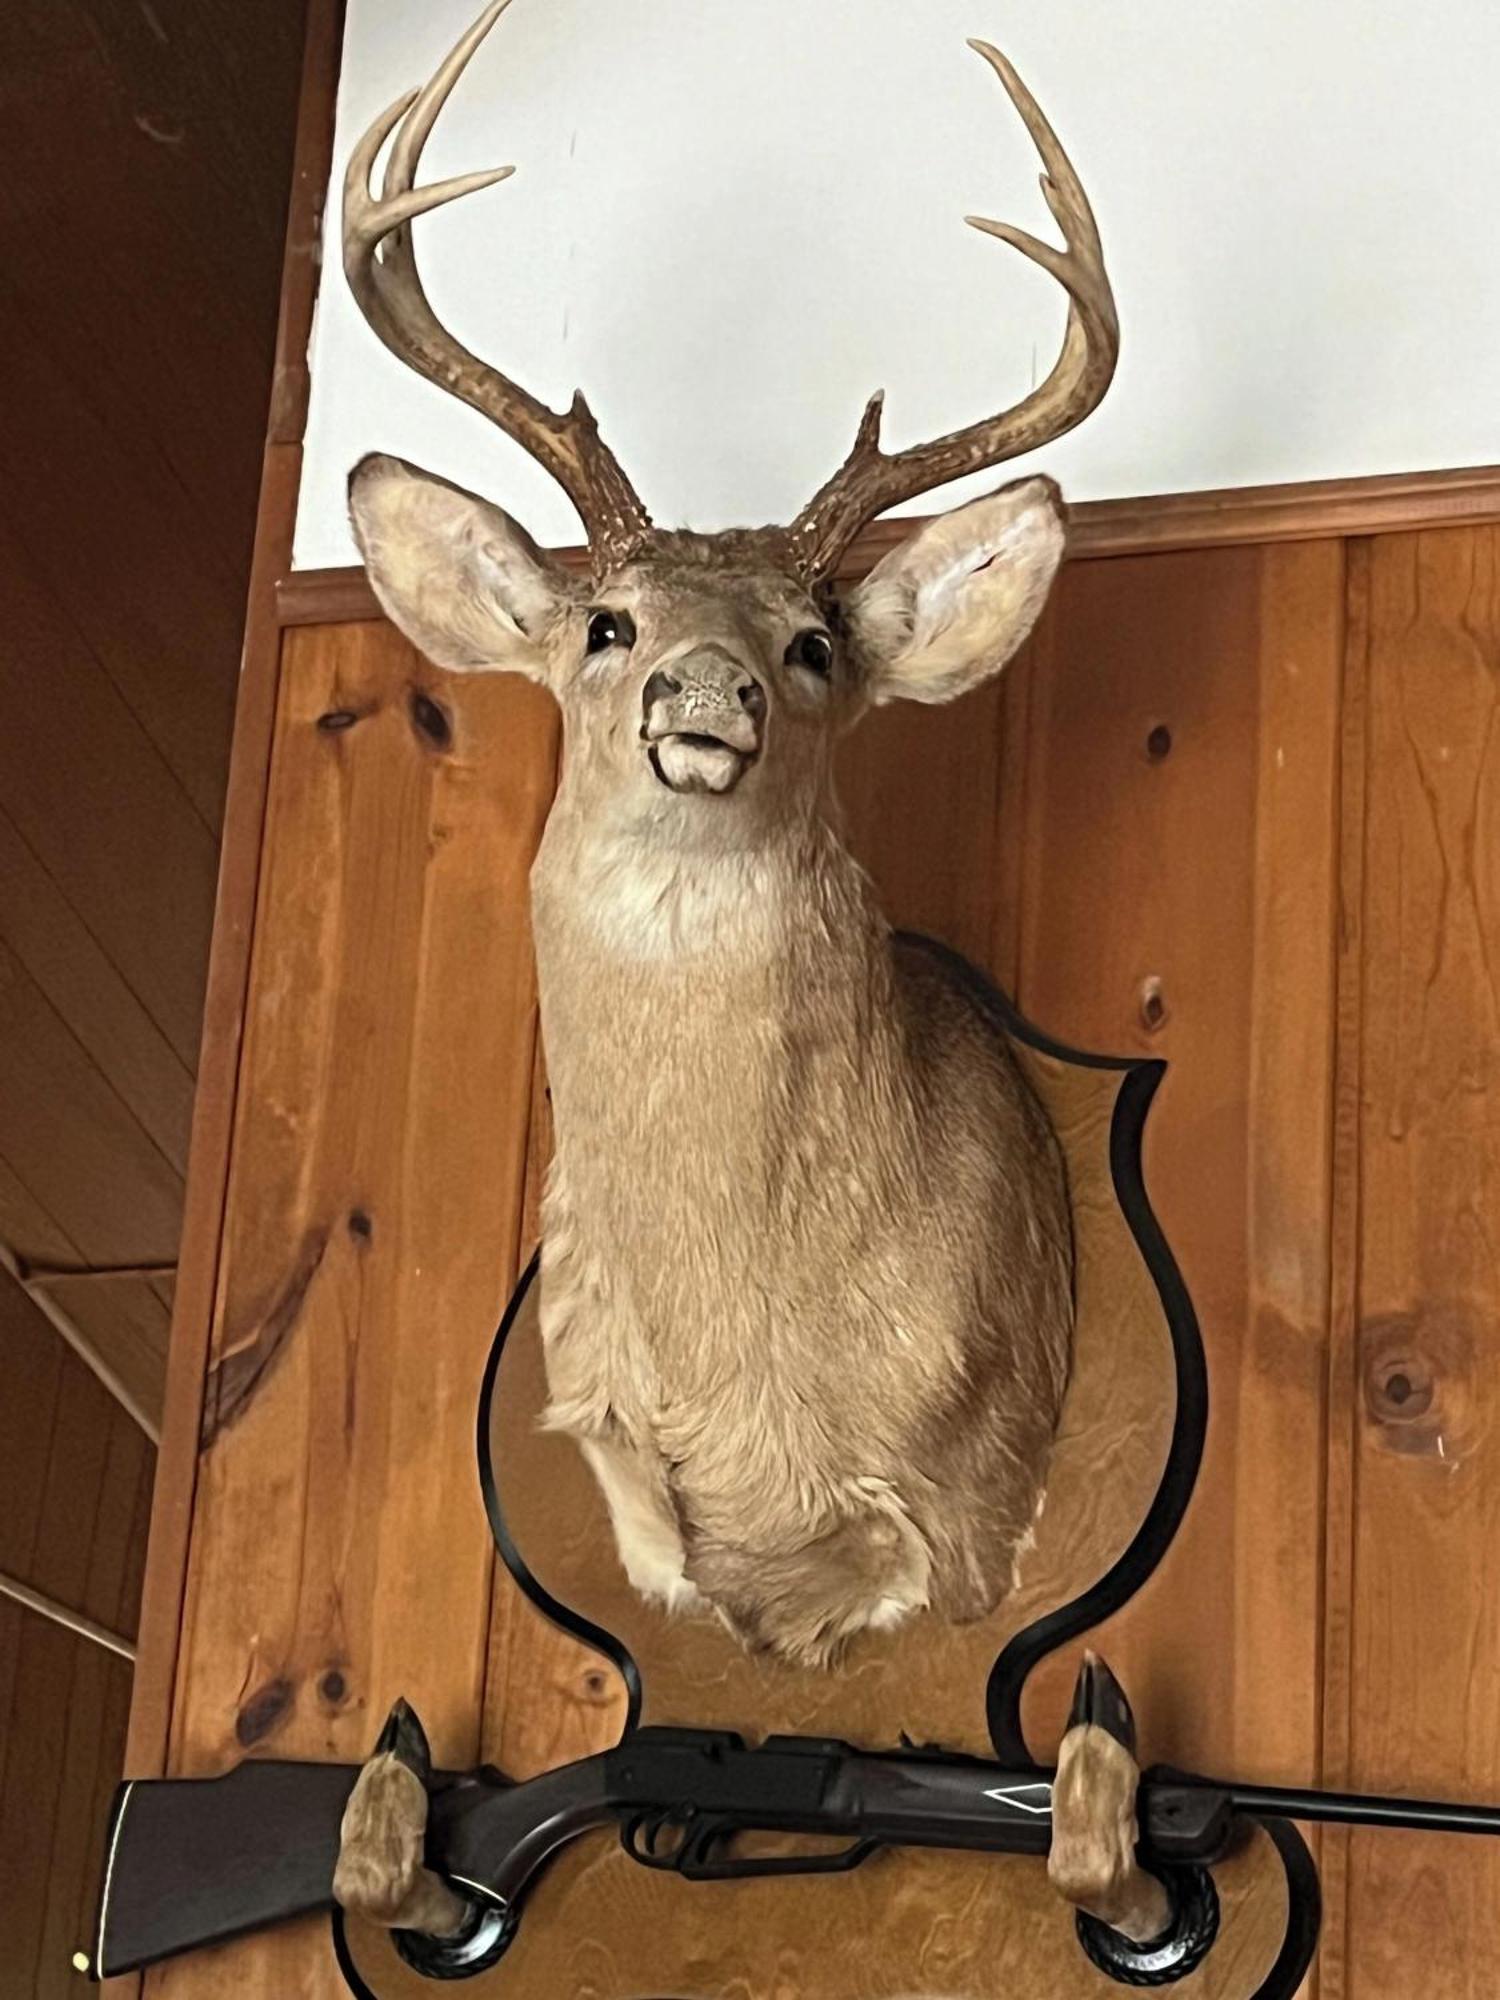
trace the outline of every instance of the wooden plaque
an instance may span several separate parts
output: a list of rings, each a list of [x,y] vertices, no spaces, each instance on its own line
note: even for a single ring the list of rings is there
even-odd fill
[[[539,1428],[546,1396],[535,1258],[497,1334],[479,1403],[481,1485],[498,1547],[521,1588],[546,1615],[614,1661],[630,1691],[626,1724],[732,1728],[751,1740],[780,1732],[835,1737],[872,1749],[908,1740],[1027,1765],[1034,1761],[1021,1727],[1021,1693],[1034,1663],[1116,1611],[1156,1567],[1187,1507],[1201,1454],[1208,1402],[1203,1357],[1191,1304],[1149,1207],[1140,1173],[1141,1128],[1164,1065],[1084,1057],[1044,1039],[976,971],[964,968],[998,1033],[1007,1035],[1064,1146],[1074,1222],[1077,1314],[1072,1374],[1047,1480],[1046,1506],[1014,1591],[984,1620],[958,1627],[925,1613],[891,1633],[862,1635],[836,1671],[819,1671],[744,1650],[712,1616],[670,1617],[639,1599],[623,1576],[604,1499],[574,1442]],[[480,1989],[521,2000],[927,2000],[1071,2000],[1122,1991],[1084,1957],[1072,1917],[1035,1859],[915,1850],[885,1850],[848,1873],[702,1883],[648,1870],[606,1832],[574,1842],[528,1896],[516,1941]],[[1223,1914],[1219,1939],[1201,1967],[1173,1988],[1191,2000],[1285,2000],[1302,1977],[1309,1873],[1299,1837],[1281,1827],[1254,1828],[1214,1872]],[[404,2000],[425,1988],[382,1939],[351,1924],[347,1952],[371,1992]]]

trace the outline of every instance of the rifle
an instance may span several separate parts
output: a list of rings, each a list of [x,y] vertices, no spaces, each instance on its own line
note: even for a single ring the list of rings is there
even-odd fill
[[[470,1919],[458,1936],[443,1941],[397,1932],[396,1946],[411,1965],[444,1978],[478,1972],[497,1962],[515,1933],[528,1887],[559,1849],[584,1834],[612,1824],[635,1862],[697,1881],[852,1869],[887,1847],[918,1846],[1042,1856],[1051,1840],[1051,1773],[936,1749],[864,1751],[833,1739],[775,1735],[752,1747],[733,1732],[641,1726],[611,1749],[517,1784],[490,1768],[431,1776],[427,1861],[470,1901]],[[360,1767],[251,1759],[216,1780],[127,1781],[115,1796],[90,1973],[97,1980],[306,1913],[330,1909],[341,1818]],[[1155,1769],[1142,1778],[1138,1801],[1142,1862],[1167,1883],[1178,1915],[1168,1978],[1181,1977],[1210,1947],[1218,1921],[1206,1868],[1223,1856],[1241,1822],[1300,1822],[1500,1834],[1500,1809],[1229,1783]],[[737,1843],[752,1834],[843,1836],[848,1844],[834,1852],[746,1854]],[[1125,1962],[1109,1956],[1117,1934],[1082,1916],[1079,1936],[1101,1970]]]

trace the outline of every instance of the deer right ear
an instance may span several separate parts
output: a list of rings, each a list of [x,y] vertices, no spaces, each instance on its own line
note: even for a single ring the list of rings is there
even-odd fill
[[[377,454],[364,458],[350,476],[350,519],[375,595],[391,620],[433,664],[461,672],[510,670],[544,682],[548,677],[548,642],[559,620],[583,601],[580,589],[503,510],[397,458]]]

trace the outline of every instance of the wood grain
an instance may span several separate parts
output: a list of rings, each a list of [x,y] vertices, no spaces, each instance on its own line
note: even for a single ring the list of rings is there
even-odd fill
[[[879,1856],[850,1874],[734,1883],[691,1883],[649,1871],[624,1858],[614,1835],[577,1841],[539,1881],[515,1942],[497,1971],[477,1981],[477,2000],[569,1995],[569,2000],[644,2000],[668,1992],[698,2000],[813,2000],[992,2000],[1011,1993],[1037,2000],[1112,2000],[1124,1989],[1095,1970],[1079,1950],[1071,1914],[1051,1889],[1041,1861],[913,1852]],[[1220,1940],[1201,1968],[1172,1988],[1184,2000],[1249,2000],[1273,1963],[1284,1927],[1284,1892],[1276,1893],[1279,1866],[1260,1832],[1216,1869],[1224,1915]],[[386,1939],[366,1934],[355,1938],[355,1956],[383,2000],[415,2000],[431,1986],[400,1966]]]
[[[0,934],[50,1006],[65,1020],[72,1035],[176,1173],[186,1172],[193,1075],[24,839],[8,813],[0,805]]]
[[[89,1346],[159,1430],[164,1401],[171,1309],[149,1279],[108,1277],[56,1278],[47,1285],[48,1296],[65,1312]]]
[[[1489,715],[1496,645],[1492,533],[1460,530],[1353,543],[1305,542],[1074,563],[1028,655],[992,694],[951,712],[883,715],[849,747],[842,781],[853,837],[901,921],[936,931],[1015,979],[1028,1013],[1068,1040],[1172,1062],[1149,1132],[1147,1178],[1204,1320],[1216,1401],[1202,1488],[1158,1578],[1103,1636],[1141,1711],[1145,1754],[1280,1781],[1309,1777],[1486,1796],[1500,1790],[1490,1723],[1500,1639],[1490,1628],[1483,1568],[1495,1523],[1481,1329],[1493,1313],[1482,1235],[1494,994],[1485,965],[1495,919]],[[1367,1835],[1323,1842],[1330,1901],[1322,2000],[1479,1994],[1492,1889],[1486,1849]],[[502,1583],[472,1616],[484,1751],[520,1775],[611,1739],[622,1715],[619,1684],[594,1656],[549,1630]],[[1071,1659],[1038,1676],[1027,1723],[1039,1752],[1054,1744]],[[338,657],[360,689],[348,632],[297,632],[299,674]],[[514,1114],[532,1188],[545,1147],[545,1098]],[[545,1976],[583,1984],[619,1970],[558,1947]],[[276,1315],[261,1308],[228,1344],[252,1351],[252,1410],[280,1378],[254,1374],[255,1338]],[[398,827],[412,808],[396,762],[376,782]],[[324,1941],[311,1931],[283,1963],[320,1981]],[[178,1702],[213,1707],[210,1682],[188,1667]],[[703,1904],[642,1916],[643,1928],[698,1923]],[[513,782],[511,759],[551,754],[512,737],[497,767]],[[1464,1455],[1434,1483],[1435,1434]],[[325,904],[308,893],[297,915],[318,936]],[[471,684],[432,679],[439,699],[464,704]],[[225,1481],[259,1492],[247,1453]],[[299,1706],[283,1740],[314,1740]],[[348,1648],[382,1657],[373,1626]],[[1442,1432],[1420,1421],[1429,1386]],[[395,976],[389,1005],[417,1004]],[[230,1373],[211,1384],[237,1409]],[[580,1879],[611,1880],[597,1855]]]
[[[1490,532],[1392,537],[1369,552],[1359,1182],[1358,1335],[1353,1430],[1355,1487],[1348,1769],[1355,1783],[1488,1800],[1500,1793],[1500,1603],[1491,1584],[1500,1502],[1496,1465],[1500,1284],[1493,1219],[1500,1210],[1500,985],[1500,535]],[[1492,1936],[1500,1901],[1500,1859],[1491,1845],[1369,1834],[1350,1844],[1343,2000],[1392,2000],[1409,1992],[1419,1952],[1424,2000],[1475,2000],[1493,1990]]]
[[[292,635],[282,681],[214,1334],[210,1354],[169,1767],[186,1773],[222,1769],[248,1751],[359,1758],[398,1693],[428,1717],[436,1758],[452,1766],[476,1759],[492,1556],[470,1469],[473,1397],[489,1336],[517,1265],[535,1038],[535,1003],[526,915],[526,873],[553,785],[556,717],[536,690],[499,678],[441,685],[388,627],[358,627],[337,636]],[[281,1996],[302,1951],[294,1931],[151,1974],[147,1992]],[[450,713],[453,747],[437,752],[412,723],[411,698],[421,686]],[[358,715],[352,728],[321,728],[325,715]]]
[[[78,1977],[71,1965],[72,1954],[88,1940],[103,1855],[109,1801],[120,1772],[131,1674],[127,1663],[7,1600],[0,1603],[0,1717],[5,1718],[0,1755],[0,1913],[7,1931],[0,1991],[19,2000],[76,2000]]]
[[[1177,1547],[1138,1605],[1106,1630],[1104,1646],[1137,1696],[1147,1754],[1270,1777],[1308,1770],[1316,1755],[1323,1375],[1326,1346],[1326,1139],[1331,1083],[1333,800],[1343,578],[1338,546],[1313,544],[1071,565],[1032,652],[1025,802],[1019,996],[1029,1016],[1077,1045],[1167,1057],[1171,1066],[1147,1130],[1147,1183],[1202,1317],[1215,1401],[1202,1485]],[[1074,1660],[1060,1658],[1041,1676],[1028,1712],[1038,1747],[1055,1744]],[[1252,1062],[1252,1010],[1269,1038]]]
[[[0,437],[0,695],[6,719],[0,749],[0,1233],[20,1253],[83,1263],[125,1261],[175,1251],[217,859],[217,841],[269,376],[300,2],[247,11],[224,0],[161,0],[121,7],[90,0],[14,0],[0,18],[0,107],[13,154],[0,196],[0,352],[7,406]],[[129,1340],[131,1312],[93,1308],[115,1341]]]
[[[0,1345],[5,1355],[6,1391],[0,1398],[0,1568],[57,1601],[127,1636],[135,1631],[144,1552],[141,1512],[149,1493],[156,1455],[147,1438],[63,1343],[16,1283],[0,1272]]]
[[[134,1775],[161,1775],[165,1765],[190,1534],[209,1334],[214,1306],[281,657],[281,640],[274,613],[274,581],[290,560],[301,447],[280,440],[274,421],[263,459],[226,800],[212,951],[208,966],[200,1064],[164,1410],[162,1458],[153,1507],[151,1544],[131,1713],[128,1765]],[[275,379],[304,366],[311,321],[312,267],[330,164],[342,11],[341,0],[308,0],[295,138],[292,196],[285,225]]]
[[[1339,786],[1340,854],[1336,934],[1338,954],[1330,1240],[1330,1342],[1327,1403],[1323,1653],[1322,1780],[1329,1787],[1348,1789],[1351,1783],[1352,1661],[1358,1385],[1358,1331],[1361,1206],[1360,1172],[1363,1011],[1364,896],[1367,830],[1371,539],[1357,539],[1346,546],[1346,591]],[[1348,1931],[1348,1871],[1353,1837],[1346,1829],[1326,1828],[1318,1846],[1325,1910],[1318,1964],[1319,2000],[1347,2000],[1351,1941]]]
[[[5,1939],[0,1988],[8,2000],[60,2000],[77,1989],[70,1956],[87,1939],[102,1855],[108,1804],[122,1767],[131,1671],[124,1661],[7,1600],[0,1603],[0,1921]],[[0,1397],[0,1566],[52,1598],[120,1632],[135,1631],[154,1452],[139,1430],[68,1350],[14,1282],[0,1273],[0,1344],[5,1356],[5,1392]]]

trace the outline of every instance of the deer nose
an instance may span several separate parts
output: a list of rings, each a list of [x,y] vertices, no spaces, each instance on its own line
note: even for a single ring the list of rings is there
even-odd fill
[[[643,685],[641,737],[650,743],[671,735],[695,735],[719,739],[744,754],[754,754],[760,747],[761,730],[769,702],[762,684],[724,649],[707,647],[673,662],[671,669],[656,668]]]

